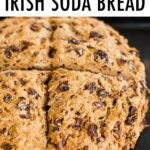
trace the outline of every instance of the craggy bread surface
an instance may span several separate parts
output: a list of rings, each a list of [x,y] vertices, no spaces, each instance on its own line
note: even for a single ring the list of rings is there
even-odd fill
[[[140,59],[138,50],[129,46],[127,40],[116,31],[108,25],[93,18],[81,18],[77,17],[73,18],[48,18],[44,17],[32,18],[22,18],[10,18],[0,21],[0,116],[0,150],[81,150],[128,150],[134,147],[139,136],[146,125],[144,118],[147,111],[147,89],[145,81],[145,69],[143,64]]]
[[[47,78],[47,73],[36,71],[2,71],[0,74],[0,150],[45,150],[46,146],[46,120],[44,108],[46,101],[46,87],[45,82]]]

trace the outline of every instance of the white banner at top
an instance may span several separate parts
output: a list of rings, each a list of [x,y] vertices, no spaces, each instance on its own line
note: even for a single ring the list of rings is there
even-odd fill
[[[139,16],[143,17],[146,16],[150,16],[150,0],[0,0],[0,16],[126,16]]]

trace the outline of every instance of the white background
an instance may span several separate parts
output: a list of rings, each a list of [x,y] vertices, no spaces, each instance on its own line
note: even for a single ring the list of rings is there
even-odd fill
[[[72,0],[70,0],[70,9],[67,11],[62,11],[60,7],[59,8],[57,11],[52,11],[52,8],[55,8],[55,5],[52,0],[44,0],[44,11],[35,11],[35,9],[31,11],[6,11],[6,7],[5,9],[6,3],[5,5],[6,0],[0,0],[0,16],[143,16],[150,16],[150,0],[145,0],[145,6],[144,10],[140,11],[130,11],[132,10],[126,11],[108,11],[107,8],[108,0],[104,0],[106,5],[106,7],[104,11],[98,11],[98,0],[88,0],[90,1],[91,11],[87,11],[87,8],[85,11],[81,11],[81,9],[77,11],[72,11],[72,7],[71,9],[72,4]],[[116,10],[118,1],[124,1],[124,3],[120,5],[124,8],[125,8],[127,0],[114,0],[115,2]],[[29,5],[27,2],[27,0],[17,0],[20,2],[18,3],[20,6],[21,1],[24,1],[25,5],[25,7],[29,7]],[[81,1],[81,7],[82,9],[82,4],[84,0],[80,0],[79,1]],[[62,0],[55,0],[59,3],[59,7],[60,5],[60,1]],[[134,4],[136,4],[136,0],[132,0]],[[34,3],[35,3],[36,0],[30,0]],[[63,0],[65,5],[66,1],[66,0]],[[78,0],[74,0],[77,1],[78,1]],[[12,0],[8,0],[10,1]],[[138,0],[140,1],[142,0]]]

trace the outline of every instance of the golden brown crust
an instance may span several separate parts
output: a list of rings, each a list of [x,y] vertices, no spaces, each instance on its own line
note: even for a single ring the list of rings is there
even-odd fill
[[[102,22],[95,19],[87,18],[65,18],[61,19],[57,18],[50,18],[51,23],[57,27],[53,34],[53,46],[57,53],[54,55],[54,59],[52,59],[52,64],[53,68],[62,66],[65,68],[69,69],[85,71],[85,70],[98,73],[100,72],[106,74],[115,75],[120,72],[127,77],[136,76],[140,76],[144,77],[144,69],[143,65],[140,61],[138,51],[134,48],[129,47],[127,40],[123,37],[118,34],[118,32]]]
[[[57,68],[62,67],[69,69],[85,71],[85,70],[98,73],[101,72],[101,73],[115,75],[121,72],[121,73],[127,77],[136,76],[145,77],[143,64],[140,61],[138,51],[134,48],[129,47],[127,40],[116,31],[109,26],[105,24],[101,21],[91,18],[81,18],[75,17],[77,18],[14,18],[6,19],[0,23],[0,69],[29,69],[33,68],[38,69],[53,69]]]
[[[0,99],[0,150],[45,150],[74,150],[78,149],[83,150],[127,150],[134,147],[138,137],[145,126],[144,121],[145,114],[148,108],[147,107],[145,77],[145,68],[139,57],[139,51],[129,46],[127,40],[111,27],[103,22],[92,18],[79,17],[59,18],[52,17],[52,18],[21,18],[9,18],[0,22]],[[46,127],[46,121],[48,125],[48,138],[45,133]],[[47,98],[48,94],[48,107],[46,103]],[[36,71],[32,69],[42,70],[44,71]],[[49,74],[49,70],[54,70],[50,73]],[[44,106],[47,106],[45,111]]]
[[[59,150],[76,150],[77,148],[83,150],[86,148],[90,150],[121,150],[126,147],[126,149],[134,148],[136,142],[141,132],[144,128],[143,120],[145,116],[145,112],[147,111],[147,102],[145,99],[146,89],[142,89],[145,84],[143,81],[133,80],[128,81],[119,79],[115,77],[102,75],[103,74],[95,74],[86,72],[71,71],[60,69],[53,72],[51,80],[48,85],[49,99],[48,104],[50,108],[48,112],[48,125],[49,131],[48,135],[49,143],[49,150],[53,147]]]

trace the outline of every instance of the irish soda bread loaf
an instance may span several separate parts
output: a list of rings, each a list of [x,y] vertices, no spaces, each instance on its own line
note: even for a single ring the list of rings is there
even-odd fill
[[[126,39],[108,25],[102,22],[92,18],[46,18],[9,18],[0,22],[0,117],[0,150],[128,150],[135,147],[136,142],[140,134],[146,125],[145,119],[145,115],[147,111],[147,90],[145,78],[145,69],[139,57],[139,51],[129,46]]]

